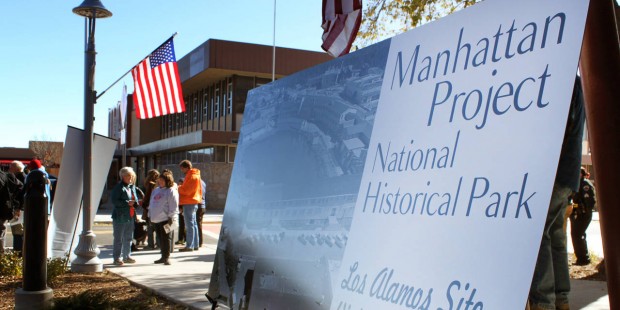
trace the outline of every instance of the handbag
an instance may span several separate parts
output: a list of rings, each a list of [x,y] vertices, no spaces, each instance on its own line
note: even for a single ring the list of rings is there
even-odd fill
[[[22,223],[11,224],[11,233],[14,235],[23,235],[24,233],[24,228]]]

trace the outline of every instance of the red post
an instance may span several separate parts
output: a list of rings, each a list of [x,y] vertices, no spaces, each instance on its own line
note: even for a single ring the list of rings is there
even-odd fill
[[[617,193],[620,185],[620,45],[614,10],[615,6],[614,0],[590,0],[590,4],[585,31],[580,62],[580,69],[585,99],[587,123],[590,136],[593,164],[596,176],[597,202],[599,212],[607,276],[607,282],[611,309],[620,309],[620,205]]]

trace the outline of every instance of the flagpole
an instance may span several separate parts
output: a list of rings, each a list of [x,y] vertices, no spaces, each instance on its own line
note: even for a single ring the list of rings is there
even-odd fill
[[[275,39],[276,31],[276,0],[274,0],[274,8],[273,27],[273,44],[272,63],[272,81],[276,80],[275,79],[275,71],[276,51]]]
[[[165,44],[170,40],[174,38],[177,34],[177,32],[175,32],[171,37],[166,40],[156,48],[150,53],[141,59],[137,64],[133,66],[125,73],[114,82],[102,92],[98,95],[97,94],[96,99],[98,99],[102,96],[110,89],[128,74],[133,70],[133,68],[137,66],[143,60],[148,57],[159,48]]]

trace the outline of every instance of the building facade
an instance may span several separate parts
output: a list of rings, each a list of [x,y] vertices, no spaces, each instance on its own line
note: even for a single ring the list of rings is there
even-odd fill
[[[209,208],[220,209],[224,208],[237,147],[237,143],[242,122],[248,91],[272,81],[272,67],[273,47],[260,45],[210,39],[177,61],[181,79],[186,111],[181,113],[137,121],[131,96],[128,96],[128,104],[125,145],[120,145],[120,111],[116,108],[109,111],[109,136],[119,139],[119,145],[111,171],[110,183],[116,182],[117,173],[123,164],[133,166],[137,171],[140,185],[148,169],[170,169],[177,180],[183,177],[178,167],[181,160],[188,159],[201,171],[201,177],[207,184],[207,203]],[[276,47],[275,78],[280,78],[332,59],[324,53]]]

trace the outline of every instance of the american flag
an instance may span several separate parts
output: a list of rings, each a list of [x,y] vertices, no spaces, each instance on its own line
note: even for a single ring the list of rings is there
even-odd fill
[[[142,119],[151,118],[169,114],[185,112],[185,105],[183,99],[182,90],[175,55],[173,42],[172,38],[157,49],[150,55],[132,69],[132,73],[134,81],[134,88],[133,99],[137,118]]]
[[[323,43],[321,48],[334,57],[338,57],[348,53],[360,27],[362,12],[362,0],[323,0],[323,22],[322,27],[324,31],[322,37]]]

